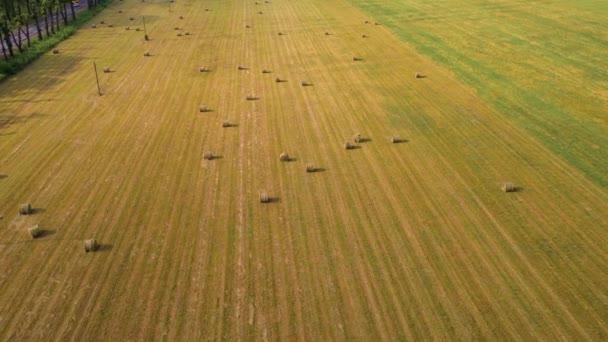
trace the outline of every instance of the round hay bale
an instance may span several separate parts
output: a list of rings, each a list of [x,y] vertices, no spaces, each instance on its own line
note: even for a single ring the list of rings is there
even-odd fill
[[[180,28],[178,27],[174,27],[174,30],[180,30]]]
[[[85,252],[92,252],[97,250],[99,246],[96,240],[94,239],[88,239],[84,241],[84,246]]]
[[[354,56],[353,59],[353,61],[362,61],[363,59],[362,57]]]
[[[264,13],[261,11],[259,11],[258,14],[260,14],[260,15]]]
[[[102,25],[106,23],[103,21],[100,22],[101,26]]]
[[[19,214],[22,215],[30,215],[32,212],[32,207],[30,203],[23,203],[25,204],[21,204],[19,208]]]
[[[91,28],[96,28],[97,27],[96,24],[93,24],[92,26],[91,24]]]
[[[517,189],[515,185],[514,184],[510,182],[507,182],[502,185],[502,190],[505,192],[515,192]]]
[[[257,100],[258,98],[256,96],[252,95],[247,95],[246,98],[246,100],[252,101],[253,100]]]
[[[224,128],[228,128],[231,127],[231,123],[227,121],[225,121],[222,123],[222,127]]]
[[[182,33],[180,32],[176,34],[178,35],[176,36],[181,37],[182,35]]]
[[[187,31],[183,34],[187,36],[191,34],[189,33],[191,32]]]
[[[344,144],[344,148],[348,150],[348,149],[352,149],[354,148],[353,144],[349,141],[346,141]]]
[[[183,16],[179,16],[179,19],[184,19],[184,17]]]
[[[212,152],[208,151],[203,153],[203,158],[206,160],[212,160],[213,158],[214,157]]]
[[[211,10],[207,8],[206,7],[205,12],[209,12]]]
[[[366,34],[362,34],[362,38],[367,38],[370,37]]]
[[[128,26],[124,29],[126,30],[130,30],[130,27]]]
[[[288,154],[289,153],[283,152],[282,152],[279,157],[280,161],[282,162],[286,162],[290,160],[290,158]]]
[[[307,81],[302,81],[301,84],[303,86],[312,86],[312,83],[311,83]]]
[[[146,51],[144,54],[145,57],[150,57],[151,56],[150,52]]]
[[[282,32],[278,32],[279,37],[280,36],[284,35],[284,33]]]
[[[376,22],[375,21],[374,25],[380,25],[380,23]]]
[[[329,32],[325,32],[326,37],[327,36],[331,35],[331,33]]]
[[[204,106],[200,106],[199,111],[202,112],[208,112],[211,110],[208,107]]]
[[[40,229],[38,225],[36,225],[29,228],[28,227],[28,232],[30,236],[34,239],[38,237],[42,234],[42,230]]]
[[[124,11],[120,10],[119,9],[118,13],[122,13]]]
[[[367,20],[366,19],[365,24],[368,24],[370,22]]]
[[[393,143],[399,143],[401,140],[399,136],[397,135],[392,135],[390,139],[390,142]]]
[[[113,24],[109,24],[108,27],[110,28],[114,27]]]
[[[356,142],[354,143],[359,143],[363,142],[363,136],[360,134],[356,134],[353,139]]]
[[[58,49],[54,49],[53,52],[53,54],[59,54],[59,50]]]
[[[106,73],[110,73],[111,72],[110,68],[106,67],[107,68],[103,68],[103,72]]]
[[[316,169],[312,163],[307,163],[306,166],[306,172],[310,173],[311,172],[315,172],[316,170]]]
[[[284,80],[283,80],[278,77],[275,79],[276,84],[277,83],[284,82]]]
[[[260,191],[260,196],[259,196],[261,204],[262,203],[269,203],[270,201],[270,199],[267,192],[263,191],[261,193]]]
[[[247,68],[245,66],[239,65],[237,66],[237,70],[246,70]]]
[[[263,69],[262,72],[264,74],[271,73],[271,70],[265,69]]]
[[[130,16],[129,19],[131,21],[133,21],[135,18],[132,16]]]
[[[139,28],[134,29],[139,32],[140,31],[142,30]]]
[[[200,67],[199,70],[199,72],[209,72],[209,69],[205,67]]]
[[[424,78],[424,75],[422,73],[416,72],[415,74],[415,78]]]
[[[252,28],[252,26],[247,24],[246,27],[247,28]]]

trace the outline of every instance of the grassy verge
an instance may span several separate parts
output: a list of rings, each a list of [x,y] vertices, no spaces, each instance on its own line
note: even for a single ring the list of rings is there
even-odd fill
[[[104,0],[96,7],[79,13],[76,20],[63,27],[52,36],[44,39],[40,41],[36,40],[32,41],[31,47],[24,49],[22,53],[18,53],[10,61],[0,60],[0,82],[7,78],[8,76],[16,74],[38,58],[49,51],[60,42],[68,38],[82,26],[99,13],[112,2],[110,0]]]
[[[598,38],[607,25],[599,18],[608,11],[608,6],[601,6],[594,11],[587,10],[581,4],[577,10],[567,3],[555,3],[542,13],[535,12],[520,1],[501,2],[494,6],[471,1],[448,2],[437,5],[422,1],[394,2],[351,0],[354,5],[389,28],[404,41],[413,46],[418,51],[450,69],[462,82],[475,89],[484,102],[491,105],[507,119],[517,123],[568,163],[582,171],[588,178],[604,187],[608,187],[608,178],[604,170],[608,169],[608,158],[604,147],[608,145],[607,133],[602,110],[607,105],[601,89],[606,87],[606,62],[599,58],[608,47],[605,41]]]

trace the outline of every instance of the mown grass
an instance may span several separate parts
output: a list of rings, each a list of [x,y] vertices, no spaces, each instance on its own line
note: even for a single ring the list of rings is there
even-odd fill
[[[0,82],[7,78],[8,76],[13,75],[24,69],[28,65],[50,50],[60,42],[66,39],[76,32],[78,29],[99,13],[110,4],[112,0],[104,0],[96,7],[78,13],[76,20],[71,22],[66,26],[61,27],[55,34],[42,40],[33,39],[30,47],[25,49],[20,53],[17,52],[14,58],[0,61]]]
[[[608,60],[604,58],[608,52],[608,42],[600,35],[608,30],[608,22],[600,19],[608,12],[608,3],[587,0],[572,6],[569,2],[551,3],[542,11],[534,11],[535,7],[518,0],[503,1],[493,4],[467,0],[429,4],[424,1],[390,2],[352,0],[351,2],[376,20],[381,22],[421,53],[444,65],[478,93],[493,108],[531,133],[549,149],[580,170],[590,179],[604,187],[608,186],[608,154],[605,148],[608,144],[608,130],[605,120],[605,109],[608,105],[605,93],[608,88]]]

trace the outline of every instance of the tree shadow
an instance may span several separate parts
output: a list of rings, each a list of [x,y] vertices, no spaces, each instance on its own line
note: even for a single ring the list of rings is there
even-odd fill
[[[8,115],[0,115],[0,129],[5,128],[11,125],[16,124],[24,123],[31,120],[40,118],[48,116],[46,114],[36,113],[37,112],[27,115],[23,115],[19,116],[15,115],[10,116]]]

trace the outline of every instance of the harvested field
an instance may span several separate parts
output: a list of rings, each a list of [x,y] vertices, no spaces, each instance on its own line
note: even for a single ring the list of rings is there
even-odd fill
[[[161,2],[115,1],[94,20],[112,22],[117,30],[87,25],[56,47],[61,54],[45,54],[19,74],[0,84],[0,175],[0,234],[0,341],[275,340],[330,341],[461,340],[608,340],[608,182],[607,63],[605,59],[608,5],[592,0],[543,2],[543,12],[520,0],[483,1],[275,0],[257,5],[250,1],[190,1]],[[130,16],[146,18],[146,31],[153,39],[145,42],[142,31],[126,30]],[[103,96],[98,96],[92,59],[117,71],[98,74]],[[366,142],[346,152],[345,141],[360,131]],[[93,237],[102,243],[94,253],[84,253],[82,242]],[[38,224],[46,230],[42,238],[32,239],[27,229]],[[18,215],[21,203],[34,203],[31,215]],[[505,181],[523,187],[507,194],[500,190]],[[312,174],[304,173],[308,160],[323,168]],[[187,28],[193,35],[176,38],[175,26]],[[406,138],[408,143],[388,143],[388,134]],[[286,150],[296,159],[283,164],[279,156]],[[236,129],[221,129],[223,121],[239,123]],[[353,63],[353,54],[366,57],[363,63]],[[214,112],[199,114],[201,102]],[[314,81],[314,86],[302,87],[301,80]],[[143,51],[153,51],[152,58],[142,58]],[[214,72],[200,74],[200,64]],[[212,162],[202,155],[213,150]],[[416,80],[416,71],[429,77]],[[259,100],[245,101],[253,93]]]

